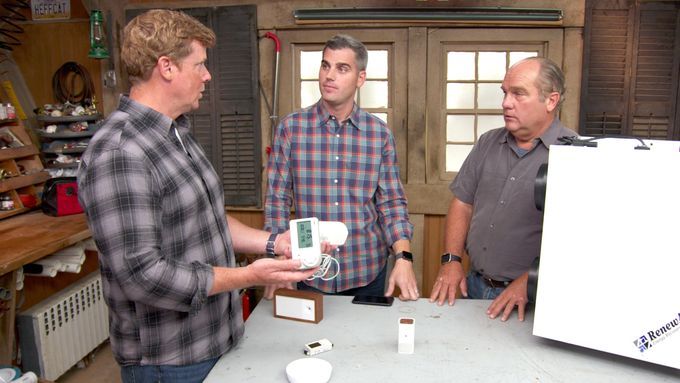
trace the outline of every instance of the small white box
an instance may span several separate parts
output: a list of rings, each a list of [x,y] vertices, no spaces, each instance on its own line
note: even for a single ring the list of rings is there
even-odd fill
[[[328,339],[324,338],[323,339],[313,342],[306,344],[304,350],[304,354],[308,356],[312,356],[323,352],[331,350],[333,347],[333,345]]]
[[[323,319],[323,294],[310,291],[303,291],[287,289],[277,289],[274,294],[274,316],[280,318],[288,319],[306,322],[317,323]]]
[[[403,354],[413,354],[414,350],[415,338],[414,340],[415,332],[415,319],[406,317],[400,317],[398,324],[398,353]]]

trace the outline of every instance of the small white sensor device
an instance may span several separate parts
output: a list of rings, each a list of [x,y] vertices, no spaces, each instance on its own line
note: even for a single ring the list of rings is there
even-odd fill
[[[290,220],[290,230],[292,250],[292,259],[299,259],[301,263],[300,269],[306,269],[318,266],[321,262],[321,243],[319,233],[319,222],[317,218],[313,217],[309,218]]]
[[[398,324],[398,354],[414,354],[415,332],[415,319],[404,317],[400,317]]]
[[[327,339],[325,338],[320,340],[306,344],[304,348],[304,355],[312,356],[332,349],[334,345]]]
[[[319,221],[319,234],[321,242],[325,241],[332,245],[340,246],[344,244],[347,239],[348,235],[348,231],[347,227],[343,222],[335,221]]]

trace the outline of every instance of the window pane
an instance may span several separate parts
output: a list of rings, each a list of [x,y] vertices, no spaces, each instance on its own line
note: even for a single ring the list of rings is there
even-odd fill
[[[368,50],[368,62],[366,71],[366,75],[369,79],[373,78],[386,79],[388,76],[388,52],[385,50]]]
[[[504,120],[502,115],[478,115],[477,133],[477,137],[481,136],[484,133],[490,130],[502,127],[505,125]]]
[[[388,107],[388,81],[366,81],[360,89],[360,95],[359,99],[361,108],[384,108]]]
[[[301,99],[301,103],[300,107],[306,107],[316,103],[319,100],[321,96],[318,84],[318,81],[302,81],[300,85]]]
[[[384,122],[387,123],[387,113],[371,113],[371,114],[380,119]]]
[[[478,86],[478,108],[483,109],[502,109],[503,93],[501,89],[501,84],[499,83],[484,84],[480,83]]]
[[[538,53],[536,52],[510,52],[510,59],[509,65],[511,66],[518,61],[528,57],[534,57],[538,55]]]
[[[446,145],[446,172],[455,172],[459,171],[462,164],[472,149],[472,145]]]
[[[447,142],[474,142],[474,115],[447,115],[446,129],[447,135]]]
[[[474,108],[474,98],[475,84],[449,83],[447,86],[447,109],[470,109]]]
[[[479,68],[478,80],[502,80],[505,74],[506,69],[505,65],[506,61],[506,52],[480,52],[478,61]]]
[[[475,52],[448,52],[447,57],[447,80],[475,80]]]
[[[304,80],[305,79],[318,79],[319,70],[322,58],[322,51],[302,51],[300,54],[300,78]]]

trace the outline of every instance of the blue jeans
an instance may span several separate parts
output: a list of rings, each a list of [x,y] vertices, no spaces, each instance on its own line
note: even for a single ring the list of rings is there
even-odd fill
[[[482,276],[474,271],[470,271],[466,278],[468,294],[468,298],[473,299],[487,299],[492,300],[497,297],[504,291],[505,287],[491,287],[487,285]]]
[[[381,296],[385,296],[385,282],[387,265],[385,265],[381,271],[372,282],[365,286],[350,289],[332,294],[334,293],[326,293],[308,285],[303,282],[297,282],[297,290],[320,292],[319,293],[330,295],[334,295],[353,296],[358,295]]]
[[[214,358],[209,360],[195,364],[180,366],[160,365],[147,365],[143,366],[137,365],[121,367],[122,383],[198,383],[203,382],[206,377],[218,360],[220,358]]]

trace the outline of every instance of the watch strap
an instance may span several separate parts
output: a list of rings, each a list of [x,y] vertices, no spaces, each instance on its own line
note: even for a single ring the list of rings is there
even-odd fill
[[[451,253],[446,253],[441,256],[441,265],[452,262],[457,262],[462,263],[462,258],[459,256],[455,255]]]
[[[275,246],[275,241],[278,235],[278,233],[271,233],[266,243],[266,255],[271,258],[273,258],[276,256],[274,248]]]
[[[410,252],[406,251],[402,251],[395,254],[395,260],[402,259],[404,259],[410,262],[413,262],[413,254]]]

